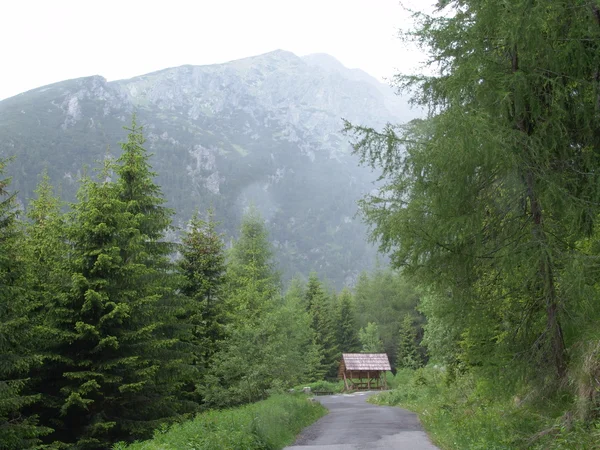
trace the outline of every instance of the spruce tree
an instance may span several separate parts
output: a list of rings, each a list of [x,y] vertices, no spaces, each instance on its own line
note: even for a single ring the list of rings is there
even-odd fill
[[[320,371],[321,367],[321,350],[316,341],[316,334],[311,326],[312,319],[306,308],[306,287],[304,281],[299,278],[294,277],[290,282],[284,298],[285,305],[291,312],[292,317],[297,317],[298,319],[295,323],[296,326],[303,326],[309,337],[305,342],[300,344],[299,351],[302,358],[298,358],[301,362],[302,366],[298,371],[298,382],[306,382],[319,381],[322,376]]]
[[[27,376],[30,369],[38,361],[33,351],[33,340],[31,324],[29,318],[30,310],[25,293],[26,268],[21,256],[21,250],[23,239],[17,223],[17,212],[13,194],[8,193],[9,179],[0,179],[0,445],[3,449],[16,450],[35,448],[38,444],[40,435],[48,431],[37,426],[35,417],[24,415],[23,411],[38,399],[38,395],[29,395],[24,392],[28,384]],[[0,177],[6,164],[6,160],[0,160]]]
[[[29,202],[27,212],[28,222],[25,227],[26,239],[24,251],[28,265],[28,294],[30,301],[39,312],[36,324],[42,325],[46,310],[53,307],[53,300],[65,293],[68,289],[70,275],[68,266],[70,255],[70,249],[65,231],[66,223],[65,218],[61,212],[62,203],[54,193],[54,189],[45,170],[35,191],[36,197]]]
[[[26,234],[23,250],[23,254],[27,265],[27,297],[32,309],[31,319],[35,333],[32,341],[40,354],[43,364],[34,366],[30,371],[32,390],[41,394],[40,401],[30,409],[38,415],[41,424],[60,430],[59,407],[60,390],[64,385],[65,358],[59,347],[71,338],[70,332],[62,327],[59,317],[64,318],[66,298],[70,290],[71,274],[70,259],[72,254],[66,231],[67,223],[60,210],[61,202],[56,195],[45,170],[35,191],[36,197],[29,202],[27,210],[28,221],[24,226]]]
[[[310,273],[306,291],[306,307],[311,319],[311,325],[315,333],[316,342],[321,355],[318,376],[331,378],[336,377],[340,356],[336,340],[336,325],[333,320],[334,315],[330,307],[331,306],[327,295],[320,281],[315,273]]]
[[[264,222],[256,210],[252,209],[242,220],[239,239],[235,241],[228,255],[227,264],[227,340],[223,342],[205,379],[202,394],[207,404],[220,407],[254,401],[264,397],[276,374],[274,360],[280,359],[284,355],[272,354],[270,349],[279,338],[282,331],[278,324],[281,317],[272,315],[282,306],[278,275],[273,268],[271,244],[268,240],[268,233]]]
[[[360,351],[361,347],[360,341],[358,337],[358,327],[356,321],[356,316],[353,298],[351,292],[346,288],[338,295],[337,314],[337,341],[340,353],[356,353]]]
[[[107,161],[99,181],[84,179],[79,194],[79,202],[73,206],[69,235],[73,247],[72,270],[72,286],[66,298],[60,300],[52,312],[54,325],[59,329],[54,350],[63,373],[61,378],[53,382],[59,399],[56,414],[60,419],[60,427],[52,438],[68,443],[77,443],[77,448],[105,448],[115,441],[146,437],[160,424],[177,416],[179,409],[176,392],[180,385],[181,354],[172,350],[177,340],[169,329],[173,322],[169,254],[172,246],[161,239],[170,223],[170,210],[164,208],[160,190],[153,182],[141,131],[134,122],[117,164]],[[118,180],[112,183],[113,169]]]
[[[202,383],[202,377],[210,365],[219,344],[225,337],[225,292],[224,288],[226,267],[225,260],[224,246],[221,235],[216,232],[216,224],[212,210],[209,210],[207,221],[202,220],[196,215],[192,218],[184,235],[180,246],[181,258],[178,263],[178,267],[181,278],[180,290],[185,297],[185,305],[182,312],[178,317],[178,321],[182,322],[189,327],[188,333],[182,340],[190,344],[189,349],[193,356],[191,362],[194,369],[193,377],[188,386],[188,390],[196,390],[197,385]]]
[[[399,331],[398,349],[396,357],[396,368],[403,368],[416,369],[422,366],[423,363],[422,358],[417,345],[417,333],[414,324],[413,316],[406,314],[403,319]]]
[[[229,302],[233,316],[239,319],[252,321],[270,301],[278,295],[280,290],[279,276],[274,267],[272,246],[268,239],[268,233],[263,219],[255,208],[251,207],[242,220],[239,237],[230,250],[227,260],[227,286]]]
[[[282,303],[278,304],[265,316],[263,327],[270,330],[270,338],[263,349],[273,386],[281,388],[289,388],[310,380],[319,361],[319,351],[316,341],[316,337],[311,325],[311,318],[304,306],[304,299],[289,292]]]
[[[215,357],[207,375],[204,395],[206,403],[211,406],[225,407],[264,399],[272,389],[279,390],[292,387],[313,378],[316,366],[320,364],[320,354],[313,331],[310,325],[311,319],[299,299],[288,298],[284,303],[277,301],[263,311],[253,322],[239,323],[222,344],[222,350]]]
[[[142,127],[138,126],[134,114],[125,142],[121,143],[122,153],[115,166],[116,182],[119,200],[125,203],[126,212],[135,216],[139,243],[121,252],[124,261],[134,261],[143,266],[139,272],[139,279],[128,277],[125,289],[131,288],[131,294],[144,306],[144,295],[148,302],[144,310],[153,315],[146,318],[146,324],[154,329],[144,354],[159,368],[152,389],[151,403],[155,401],[156,405],[149,404],[144,412],[140,407],[137,419],[132,413],[132,427],[146,419],[148,423],[143,432],[147,434],[156,423],[163,423],[177,417],[181,412],[192,413],[198,408],[193,402],[180,401],[179,392],[189,374],[188,364],[190,356],[185,346],[180,344],[180,337],[186,325],[178,322],[177,315],[185,308],[183,299],[176,293],[179,283],[172,257],[178,246],[166,239],[167,232],[172,231],[173,210],[165,206],[166,201],[159,186],[154,181],[158,173],[153,171],[149,161],[150,156],[144,147],[145,140]]]
[[[306,310],[306,284],[300,277],[296,276],[290,280],[287,290],[285,294],[285,302],[295,302],[300,303]]]

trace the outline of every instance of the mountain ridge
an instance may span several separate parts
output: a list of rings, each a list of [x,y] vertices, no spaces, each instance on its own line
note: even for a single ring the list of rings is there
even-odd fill
[[[372,189],[375,177],[368,169],[359,167],[346,138],[341,134],[342,118],[374,127],[404,120],[388,104],[404,105],[373,78],[343,67],[334,57],[297,56],[290,52],[279,50],[226,63],[199,66],[187,65],[164,69],[123,80],[108,81],[99,75],[67,80],[31,90],[0,102],[0,156],[16,155],[16,161],[8,167],[22,202],[31,197],[38,174],[46,167],[55,185],[59,183],[66,200],[73,200],[82,168],[104,157],[109,146],[113,149],[124,137],[123,128],[135,111],[145,130],[148,150],[154,154],[151,160],[169,204],[177,211],[176,224],[182,226],[195,210],[214,206],[227,234],[233,236],[243,210],[253,202],[269,222],[273,242],[287,279],[296,272],[308,273],[311,269],[319,270],[339,285],[350,282],[362,268],[368,268],[376,252],[365,242],[365,227],[355,217],[357,200]]]

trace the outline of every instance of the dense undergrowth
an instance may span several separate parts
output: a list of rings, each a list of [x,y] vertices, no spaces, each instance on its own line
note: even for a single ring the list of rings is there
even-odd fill
[[[600,449],[600,421],[585,425],[570,412],[575,405],[571,396],[555,393],[537,401],[532,400],[533,395],[508,393],[507,384],[499,379],[495,381],[471,375],[462,375],[449,382],[446,372],[436,368],[428,367],[420,370],[400,370],[395,377],[396,388],[371,399],[373,403],[404,407],[417,413],[423,425],[436,445],[445,450],[545,449]]]
[[[128,445],[121,443],[115,445],[114,450],[172,450],[189,449],[252,450],[256,449],[267,450],[280,449],[292,443],[299,432],[305,427],[326,414],[326,409],[318,403],[309,401],[305,395],[288,395],[278,394],[256,403],[231,409],[210,411],[197,415],[195,419],[155,432],[153,439]]]

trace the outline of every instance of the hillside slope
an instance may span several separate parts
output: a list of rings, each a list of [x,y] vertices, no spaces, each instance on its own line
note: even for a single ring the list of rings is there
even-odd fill
[[[125,80],[109,82],[99,76],[70,80],[39,88],[0,102],[0,156],[16,156],[9,169],[22,202],[31,197],[40,172],[46,167],[54,183],[59,185],[64,198],[72,200],[84,167],[102,159],[108,151],[118,155],[118,144],[134,111],[144,126],[148,149],[154,154],[152,162],[169,203],[177,212],[176,224],[182,226],[195,210],[213,205],[227,235],[233,235],[244,208],[254,202],[267,220],[285,278],[314,268],[338,284],[350,281],[373,261],[374,251],[365,241],[365,228],[355,216],[357,199],[373,188],[374,175],[359,165],[341,131],[343,118],[366,125],[379,126],[388,121],[397,122],[410,119],[408,108],[389,88],[360,70],[346,68],[329,55],[311,55],[303,58],[280,50],[219,65],[175,67]]]

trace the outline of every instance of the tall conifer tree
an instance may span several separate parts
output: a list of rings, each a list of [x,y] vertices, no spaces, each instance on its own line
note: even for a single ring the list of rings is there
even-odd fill
[[[398,349],[396,359],[396,367],[403,368],[417,369],[423,365],[421,354],[419,351],[417,341],[417,334],[413,317],[407,313],[402,320],[399,332]]]
[[[56,195],[45,170],[35,192],[37,196],[29,202],[27,214],[29,222],[25,224],[26,234],[23,253],[27,266],[27,296],[32,309],[31,321],[35,331],[33,342],[40,353],[43,363],[30,369],[32,391],[41,393],[41,400],[30,409],[40,417],[40,423],[50,427],[60,429],[62,424],[56,411],[60,408],[60,390],[64,385],[63,373],[65,361],[60,344],[67,342],[72,336],[69,330],[62,327],[59,317],[64,318],[68,308],[66,299],[70,289],[71,274],[70,259],[72,254],[65,230],[67,223],[60,210],[61,204],[60,200]]]
[[[136,274],[139,278],[128,276],[121,292],[131,289],[131,295],[148,315],[139,322],[147,331],[151,326],[152,334],[143,353],[158,369],[151,391],[151,402],[145,410],[138,409],[140,415],[132,420],[132,425],[141,418],[147,420],[146,433],[154,423],[172,419],[180,412],[192,412],[197,408],[194,403],[178,401],[180,389],[189,373],[186,363],[190,356],[184,346],[179,345],[179,338],[185,325],[177,322],[176,316],[184,307],[181,297],[176,294],[178,283],[176,269],[171,258],[177,246],[165,238],[171,229],[173,210],[165,206],[166,201],[159,186],[153,181],[157,174],[153,171],[149,161],[150,156],[144,147],[145,140],[142,127],[138,126],[134,114],[125,142],[121,143],[122,153],[115,166],[116,182],[119,200],[123,202],[127,213],[135,216],[135,235],[138,240],[129,247],[121,250],[123,261],[130,261],[137,265]]]
[[[24,252],[28,263],[28,296],[40,313],[37,318],[36,324],[43,325],[45,311],[52,308],[57,297],[64,294],[68,289],[70,274],[68,266],[70,257],[70,249],[65,231],[66,221],[61,212],[61,201],[55,194],[46,171],[44,171],[40,182],[35,191],[36,197],[29,202],[27,214],[29,221],[26,225],[26,240]]]
[[[52,313],[58,330],[55,349],[63,376],[56,381],[56,395],[59,399],[56,414],[60,421],[53,439],[69,443],[77,442],[77,448],[106,448],[116,440],[146,437],[161,423],[175,417],[179,411],[175,391],[180,386],[177,374],[180,355],[171,349],[176,340],[166,332],[172,318],[169,309],[170,280],[168,255],[172,246],[161,240],[169,224],[171,212],[163,206],[160,190],[153,182],[141,131],[134,122],[117,165],[107,160],[99,181],[84,179],[71,219],[70,238],[73,247],[72,286],[67,296],[58,303]],[[109,180],[114,176],[113,168],[117,176],[116,183]]]
[[[24,394],[27,383],[27,376],[31,366],[37,362],[33,352],[33,340],[31,323],[29,319],[30,311],[26,297],[25,282],[26,268],[20,256],[23,242],[17,223],[14,195],[8,192],[9,179],[0,179],[0,447],[9,450],[17,450],[34,448],[44,430],[36,425],[35,417],[26,417],[23,412],[27,406],[38,400],[38,396]],[[0,159],[0,177],[3,173],[6,161]]]
[[[224,288],[226,267],[225,260],[224,246],[221,235],[216,232],[216,223],[211,209],[205,222],[195,215],[190,222],[187,231],[184,235],[180,248],[181,258],[178,263],[178,268],[181,275],[181,285],[180,289],[185,298],[185,305],[178,319],[190,327],[183,340],[189,344],[189,350],[193,356],[191,361],[193,377],[190,381],[188,388],[196,391],[197,385],[202,383],[202,378],[209,366],[214,355],[217,351],[219,344],[225,337],[225,292]]]
[[[281,359],[282,355],[270,354],[269,349],[279,337],[280,329],[272,315],[276,309],[282,306],[278,275],[274,270],[272,251],[264,221],[255,209],[251,209],[242,220],[239,239],[234,242],[227,259],[227,330],[228,338],[221,346],[207,377],[203,392],[206,402],[213,406],[228,406],[257,400],[264,397],[275,376],[274,359]]]
[[[353,298],[351,292],[345,287],[338,296],[337,303],[337,341],[339,347],[339,351],[343,353],[355,353],[360,351],[361,347],[360,341],[358,335],[358,327],[356,321],[356,315]]]
[[[317,344],[321,353],[319,373],[321,377],[325,376],[331,378],[336,377],[340,354],[336,340],[336,325],[333,319],[334,315],[327,295],[320,281],[315,273],[311,273],[308,282],[306,290],[306,304],[307,310],[311,318],[311,325],[315,333]]]
[[[268,239],[268,233],[263,219],[255,208],[251,207],[249,211],[244,215],[240,228],[240,236],[230,250],[227,261],[227,288],[229,293],[228,297],[234,316],[246,320],[253,320],[262,309],[280,293],[280,286],[279,275],[274,268],[272,246]]]

